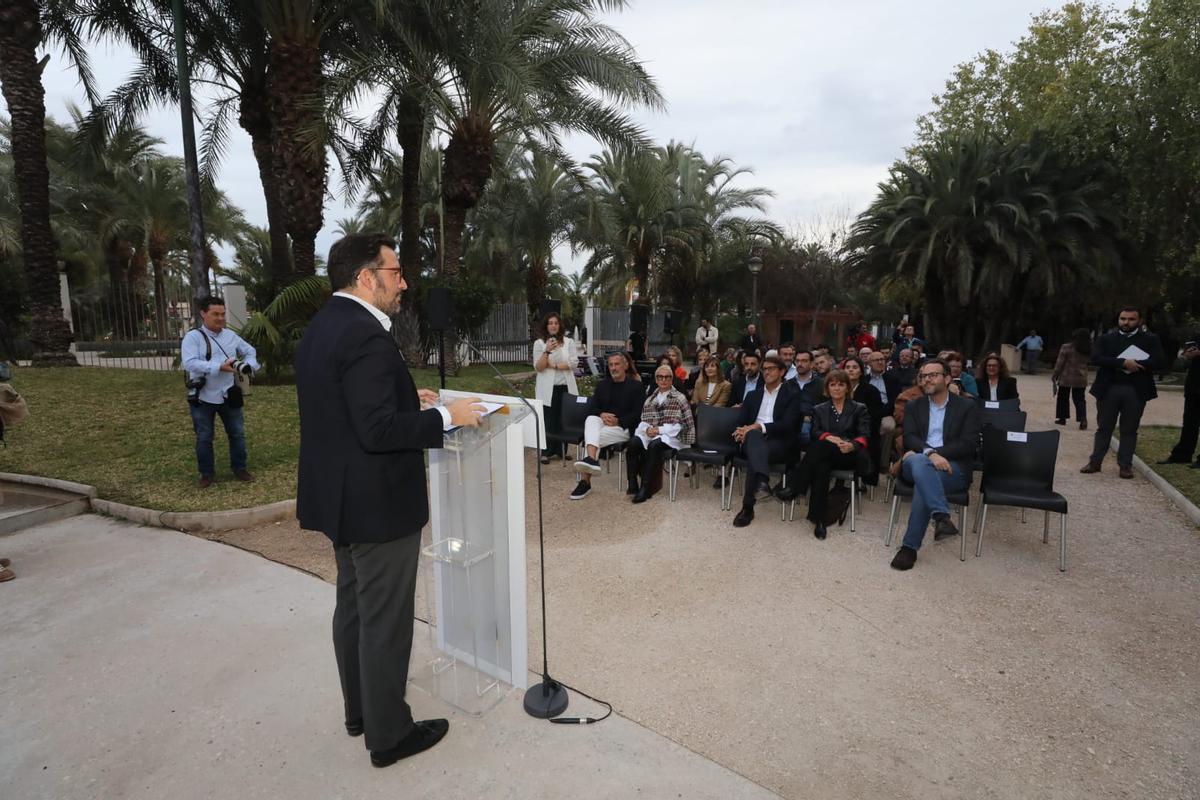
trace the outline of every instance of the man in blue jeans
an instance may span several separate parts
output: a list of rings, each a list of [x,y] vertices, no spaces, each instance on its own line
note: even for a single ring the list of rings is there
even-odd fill
[[[259,369],[255,349],[226,326],[226,308],[222,299],[210,296],[199,301],[202,326],[186,333],[181,345],[182,365],[193,387],[202,382],[201,386],[189,389],[189,405],[196,438],[195,450],[200,478],[198,485],[202,490],[212,485],[215,474],[213,447],[215,417],[221,418],[229,443],[231,470],[238,480],[249,482],[255,479],[248,469],[241,390],[235,387],[235,374],[240,371],[249,375]]]
[[[982,422],[978,406],[974,401],[949,392],[950,378],[947,364],[938,358],[923,363],[918,373],[918,383],[924,391],[924,396],[907,404],[903,424],[903,452],[901,469],[904,478],[915,486],[912,507],[902,545],[890,564],[893,568],[904,571],[912,568],[930,520],[935,522],[935,540],[960,534],[950,517],[946,494],[964,489],[969,485],[974,457],[979,442]]]

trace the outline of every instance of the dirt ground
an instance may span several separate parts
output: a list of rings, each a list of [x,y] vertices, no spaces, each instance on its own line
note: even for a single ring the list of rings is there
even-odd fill
[[[1200,636],[1200,534],[1144,479],[1119,480],[1111,453],[1100,475],[1080,476],[1093,436],[1070,425],[1063,430],[1056,487],[1070,501],[1068,572],[1057,569],[1057,519],[1052,519],[1050,544],[1042,545],[1040,515],[991,509],[983,557],[975,559],[972,533],[966,563],[959,562],[957,539],[935,545],[929,536],[913,572],[899,574],[888,567],[892,551],[883,547],[886,505],[866,502],[855,533],[846,525],[817,542],[807,522],[780,523],[777,503],[762,503],[753,526],[736,530],[706,480],[698,490],[682,484],[675,504],[662,495],[636,508],[616,489],[616,475],[602,475],[585,501],[568,501],[574,473],[556,463],[544,469],[550,657],[554,675],[612,703],[618,712],[789,798],[972,798],[1200,798]],[[325,537],[284,522],[212,537],[333,580],[333,558]],[[1055,428],[1048,377],[1019,378],[1030,431]],[[531,664],[540,661],[535,492],[528,491]],[[1147,408],[1146,423],[1179,424],[1183,396],[1166,392]]]

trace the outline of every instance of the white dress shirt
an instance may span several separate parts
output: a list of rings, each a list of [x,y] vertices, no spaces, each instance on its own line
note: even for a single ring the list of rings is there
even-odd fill
[[[643,446],[648,447],[651,441],[658,438],[675,450],[683,449],[684,444],[677,438],[681,432],[683,427],[681,423],[665,423],[658,426],[658,435],[650,438],[648,434],[649,423],[641,421],[634,434],[642,441]],[[656,393],[654,400],[656,406],[660,407],[664,405],[668,397],[670,389],[666,392],[660,391]]]
[[[777,397],[782,386],[781,382],[774,391],[769,390],[764,386],[763,398],[761,403],[756,422],[765,425],[773,422],[773,412]]]
[[[375,306],[359,297],[347,292],[339,291],[333,293],[333,296],[351,300],[359,304],[371,313],[386,331],[390,332],[392,328],[392,322],[390,318]],[[432,406],[439,412],[443,420],[443,430],[450,430],[453,426],[449,410],[442,405]]]

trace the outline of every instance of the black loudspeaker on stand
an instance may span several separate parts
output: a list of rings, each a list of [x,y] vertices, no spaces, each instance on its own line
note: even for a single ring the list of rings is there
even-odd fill
[[[542,467],[540,458],[535,457],[538,495],[538,532],[541,578],[541,601],[542,623],[543,661],[542,681],[527,689],[524,698],[524,708],[529,715],[539,718],[546,719],[559,716],[567,709],[569,702],[568,692],[564,686],[551,678],[548,669],[548,647],[547,642],[545,562],[542,487]],[[468,346],[480,360],[489,366],[500,380],[534,415],[535,441],[540,449],[541,429],[537,412],[519,390],[469,341]],[[588,724],[598,721],[590,718],[552,720],[558,722]]]
[[[648,332],[647,330],[649,319],[649,307],[645,305],[639,305],[635,304],[630,306],[630,330],[638,332]]]
[[[539,309],[539,313],[540,319],[544,320],[550,313],[557,313],[561,315],[561,308],[562,304],[561,300],[557,299],[546,298],[541,301]]]
[[[454,326],[453,301],[450,289],[445,287],[431,287],[428,291],[426,305],[427,317],[429,328],[438,333],[439,347],[439,374],[441,390],[446,388],[445,371],[445,353],[444,338],[446,330],[452,330]]]

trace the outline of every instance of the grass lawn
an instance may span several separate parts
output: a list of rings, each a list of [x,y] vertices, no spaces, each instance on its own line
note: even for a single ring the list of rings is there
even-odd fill
[[[219,419],[214,447],[218,481],[203,493],[194,487],[197,478],[192,427],[180,373],[90,367],[84,368],[18,369],[11,382],[29,404],[30,416],[7,431],[8,448],[0,448],[0,472],[26,473],[95,485],[101,498],[166,511],[221,510],[254,506],[294,497],[298,443],[297,397],[293,385],[255,385],[245,404],[248,463],[257,480],[249,484],[235,481],[229,471],[228,448]],[[510,393],[486,366],[473,365],[447,381],[447,388],[501,394]],[[419,387],[438,388],[437,370],[420,369],[412,372]],[[518,364],[501,366],[508,372],[530,372],[532,367]],[[517,384],[532,397],[531,379]]]
[[[1193,503],[1200,507],[1200,471],[1181,464],[1160,465],[1155,462],[1168,456],[1172,448],[1179,440],[1180,428],[1163,426],[1143,426],[1139,431],[1137,455],[1155,471],[1169,482]]]

